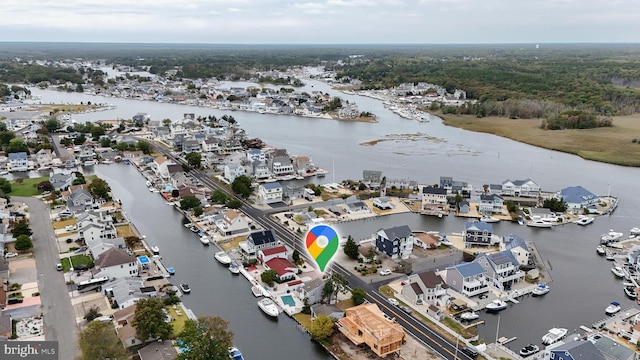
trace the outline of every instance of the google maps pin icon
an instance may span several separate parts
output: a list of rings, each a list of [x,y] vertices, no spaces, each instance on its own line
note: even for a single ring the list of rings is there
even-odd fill
[[[323,272],[337,251],[339,244],[339,237],[336,231],[330,225],[317,225],[308,230],[306,237],[306,246],[309,253],[316,262],[319,267],[321,272]]]

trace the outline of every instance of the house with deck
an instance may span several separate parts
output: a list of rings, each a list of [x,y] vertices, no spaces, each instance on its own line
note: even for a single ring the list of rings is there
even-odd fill
[[[215,222],[216,227],[218,232],[223,236],[231,236],[249,232],[250,230],[249,224],[247,219],[240,211],[233,209],[227,209],[223,214],[223,218]]]
[[[381,252],[394,259],[400,258],[407,259],[411,254],[413,249],[413,245],[415,241],[414,236],[409,226],[405,225],[404,225],[378,230],[376,234],[376,249]]]
[[[508,234],[503,236],[500,245],[500,251],[509,251],[512,255],[517,261],[520,266],[527,265],[531,262],[531,253],[524,239],[517,235],[513,234]]]
[[[445,281],[448,287],[468,297],[477,296],[486,293],[490,290],[489,283],[485,275],[485,270],[478,262],[470,262],[468,263],[463,263],[446,269]]]
[[[277,247],[279,243],[276,238],[274,232],[270,228],[265,230],[253,231],[247,237],[246,241],[240,242],[239,247],[246,253],[250,255],[256,254],[256,252],[262,250]]]
[[[505,212],[503,208],[504,204],[504,200],[500,195],[494,194],[480,194],[480,200],[478,209],[480,213],[485,214],[502,214]]]
[[[528,197],[537,198],[540,194],[541,189],[539,185],[530,179],[525,179],[523,180],[506,180],[502,182],[501,187],[501,195],[507,196],[518,197]]]
[[[430,186],[423,186],[420,192],[421,194],[421,208],[423,212],[434,213],[445,213],[449,211],[449,206],[447,198],[447,190],[442,188]]]
[[[488,246],[492,245],[496,242],[493,238],[493,228],[492,224],[480,221],[468,221],[465,225],[465,229],[463,233],[463,237],[467,248],[478,245],[483,246]]]
[[[523,280],[525,276],[525,272],[520,270],[518,262],[510,251],[497,252],[499,253],[486,254],[482,253],[478,254],[474,261],[480,264],[485,270],[485,276],[490,283],[496,288],[503,290],[510,290],[512,285]]]
[[[442,277],[432,270],[428,270],[417,274],[411,274],[402,287],[401,294],[413,303],[418,305],[421,304],[433,304],[439,306],[445,306],[449,296],[447,292],[448,287]]]
[[[571,187],[567,187],[561,190],[556,195],[567,204],[567,209],[576,212],[580,212],[584,209],[597,204],[600,197],[581,186],[573,186]]]
[[[383,178],[382,173],[381,171],[367,170],[363,170],[363,179],[362,181],[368,188],[373,189],[379,189],[381,186]]]
[[[102,253],[95,261],[95,272],[94,276],[99,276],[97,277],[105,276],[111,279],[134,277],[138,275],[138,267],[136,258],[128,254],[125,250],[113,248]]]
[[[282,185],[278,182],[272,182],[270,183],[264,183],[259,185],[258,190],[258,199],[260,203],[265,205],[275,203],[282,202],[283,196],[283,189]]]

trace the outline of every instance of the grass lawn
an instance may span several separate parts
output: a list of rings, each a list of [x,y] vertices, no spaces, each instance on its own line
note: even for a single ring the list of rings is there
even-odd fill
[[[176,335],[180,333],[184,328],[185,322],[188,318],[182,309],[178,306],[174,310],[173,306],[166,306],[165,309],[167,309],[172,320],[171,323],[173,330],[173,334]],[[181,315],[177,315],[176,310],[179,310],[181,313]]]
[[[122,225],[114,227],[116,228],[117,237],[121,237],[126,238],[132,236],[136,236],[129,224],[125,225]]]
[[[354,306],[352,299],[347,299],[337,302],[336,305],[337,307],[344,311],[347,311],[345,310]]]
[[[84,265],[88,267],[89,269],[92,265],[93,267],[93,262],[89,256],[81,255],[73,255],[75,256],[71,256],[71,261],[74,267],[76,267],[79,265]],[[63,267],[63,271],[66,272],[70,270],[71,266],[70,262],[68,257],[66,257],[61,259],[61,263]]]
[[[73,218],[69,219],[60,221],[56,221],[52,223],[54,230],[64,229],[66,226],[71,225],[76,225],[77,221],[77,219]]]
[[[577,155],[585,159],[626,166],[640,166],[640,144],[634,139],[640,139],[640,114],[629,116],[613,117],[613,126],[593,129],[545,130],[539,128],[541,119],[512,119],[497,117],[476,118],[472,116],[458,115],[443,115],[437,112],[435,115],[443,118],[446,125],[457,127],[472,131],[489,133],[543,148],[560,151]]]
[[[8,195],[15,196],[23,196],[27,197],[34,196],[40,194],[37,188],[37,184],[43,181],[48,180],[48,177],[40,177],[38,178],[20,179],[11,182],[12,191]]]
[[[299,313],[294,315],[294,318],[308,330],[312,329],[311,328],[311,315],[307,314]]]

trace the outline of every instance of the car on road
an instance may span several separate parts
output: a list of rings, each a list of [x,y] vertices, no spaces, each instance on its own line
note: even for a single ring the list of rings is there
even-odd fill
[[[18,255],[18,254],[14,252],[9,252],[5,254],[5,258],[10,258],[19,256]]]
[[[23,302],[23,298],[17,298],[13,297],[15,298],[8,298],[7,300],[7,304],[11,305],[12,304],[16,304],[21,303]]]
[[[461,348],[461,351],[467,355],[472,358],[476,358],[478,356],[478,352],[476,349],[469,346],[463,346],[465,347]]]
[[[411,314],[411,309],[406,306],[400,306],[399,308],[403,311],[408,314]]]
[[[389,303],[395,306],[399,306],[399,301],[394,298],[389,298],[387,299]]]
[[[380,270],[379,274],[382,276],[392,275],[391,274],[391,270],[387,268],[387,269]]]

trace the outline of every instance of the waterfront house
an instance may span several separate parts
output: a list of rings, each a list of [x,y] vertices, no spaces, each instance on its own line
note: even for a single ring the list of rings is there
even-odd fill
[[[465,242],[465,247],[469,248],[475,245],[489,246],[493,244],[493,228],[491,224],[479,221],[468,221],[465,225],[465,229],[463,233],[463,237]]]
[[[448,287],[467,297],[476,296],[488,292],[489,290],[488,282],[485,276],[485,270],[478,262],[470,262],[468,263],[463,263],[446,269],[445,281]]]
[[[496,288],[503,290],[509,290],[514,283],[517,283],[524,279],[525,273],[519,269],[520,264],[518,262],[510,251],[504,251],[497,253],[489,254],[479,253],[474,261],[480,264],[485,270],[485,276],[492,284]]]
[[[357,346],[364,344],[370,348],[376,355],[382,357],[400,350],[403,344],[405,337],[405,333],[401,325],[386,319],[381,311],[375,303],[366,303],[361,305],[349,308],[345,311],[345,316],[337,321],[338,330]]]
[[[96,272],[93,274],[99,277],[105,276],[111,279],[118,278],[133,277],[138,275],[138,266],[135,258],[122,249],[112,248],[101,254],[95,261],[95,268]]]
[[[264,151],[259,149],[250,149],[246,151],[246,156],[249,161],[252,162],[256,161],[261,162],[266,162],[266,155]]]
[[[257,253],[265,259],[270,258],[269,260],[263,262],[264,267],[268,270],[270,269],[276,271],[279,281],[284,281],[292,279],[298,274],[298,267],[286,258],[287,250],[282,246],[281,246],[284,250],[278,247],[270,249],[261,250]]]
[[[101,203],[98,201],[84,188],[87,185],[82,185],[75,187],[71,186],[69,194],[67,198],[67,205],[70,210],[75,212],[79,212],[90,209],[94,208],[94,206],[97,206]]]
[[[289,184],[284,187],[283,195],[283,199],[284,198],[291,201],[297,199],[299,199],[307,197],[307,193],[304,187],[294,184]]]
[[[373,199],[373,206],[379,209],[383,210],[392,209],[392,205],[389,198],[385,196],[380,196],[382,197],[377,197]]]
[[[251,255],[256,253],[256,251],[272,248],[278,246],[279,243],[276,238],[274,232],[270,228],[265,230],[253,231],[247,237],[246,241],[240,242],[239,247],[246,253]]]
[[[449,208],[447,197],[447,191],[446,189],[430,186],[423,186],[420,192],[421,194],[421,207],[422,211],[430,213],[438,213],[447,212]]]
[[[171,174],[171,186],[175,189],[182,187],[191,183],[191,181],[184,172],[180,171],[181,172],[176,172]]]
[[[362,201],[358,200],[354,201],[351,201],[344,204],[345,209],[349,214],[354,215],[360,215],[367,214],[371,213],[371,209]]]
[[[66,191],[72,185],[75,178],[75,174],[73,173],[66,174],[62,173],[50,173],[49,181],[55,190]]]
[[[420,247],[424,249],[435,249],[440,246],[445,235],[440,233],[429,232],[419,231],[413,231],[414,239],[414,245]]]
[[[441,176],[439,180],[439,188],[446,189],[448,194],[459,194],[464,196],[468,196],[472,191],[472,186],[467,182],[454,180],[452,177],[447,177]]]
[[[170,176],[168,168],[168,165],[173,163],[171,161],[166,158],[168,157],[162,156],[157,156],[159,157],[155,157],[153,162],[152,167],[158,177],[165,181],[168,181]]]
[[[408,190],[406,189],[416,190],[418,186],[417,181],[404,178],[387,178],[385,182],[385,189],[391,189]]]
[[[428,270],[417,274],[410,275],[405,283],[402,287],[401,294],[410,301],[415,304],[433,304],[439,306],[444,306],[449,297],[447,293],[448,286],[444,281],[441,276],[436,273],[432,270]]]
[[[288,259],[288,251],[286,247],[282,245],[279,245],[274,247],[258,250],[257,249],[256,255],[256,259],[261,263],[265,263],[272,259],[277,258]]]
[[[381,252],[394,259],[400,258],[407,259],[412,253],[414,241],[414,236],[409,227],[406,225],[396,226],[396,227],[378,230],[376,234],[376,249]]]
[[[458,203],[458,212],[461,214],[467,214],[469,213],[471,209],[469,201],[465,200],[463,200]]]
[[[268,183],[260,184],[258,188],[258,198],[260,203],[265,205],[280,202],[282,202],[283,192],[283,188],[279,182]]]
[[[367,170],[363,170],[363,178],[362,182],[369,188],[375,190],[380,188],[383,179],[381,171]]]
[[[178,352],[177,347],[173,345],[173,340],[158,340],[147,345],[137,351],[138,356],[139,360],[172,360],[178,358]]]
[[[90,244],[87,244],[87,247],[92,257],[95,258],[99,257],[100,255],[108,250],[113,248],[125,250],[127,247],[124,238],[120,237],[108,239],[101,239]]]
[[[592,205],[596,205],[598,203],[599,197],[593,193],[581,186],[574,186],[570,187],[567,187],[559,191],[557,194],[561,200],[563,200],[567,205],[568,210],[579,212],[584,209]]]
[[[325,282],[322,278],[318,277],[305,282],[303,286],[299,290],[299,297],[303,302],[306,298],[308,304],[312,304],[319,303],[322,299],[322,291],[324,287]]]
[[[526,179],[522,180],[506,180],[502,182],[501,187],[501,194],[506,196],[521,197],[528,197],[537,198],[540,194],[540,186],[531,179]]]
[[[595,343],[589,340],[581,339],[575,339],[566,342],[562,342],[552,347],[549,351],[549,359],[558,360],[572,360],[585,359],[594,360],[617,359],[625,359],[622,357],[605,357],[596,346]],[[635,357],[631,357],[630,360],[635,359]],[[625,346],[617,346],[621,348]]]
[[[295,173],[295,170],[290,158],[287,156],[277,156],[272,159],[270,163],[271,171],[275,176],[280,176],[291,175]]]
[[[244,166],[240,164],[232,163],[224,166],[224,178],[230,183],[231,183],[238,177],[246,174],[246,171]]]
[[[253,174],[256,180],[261,180],[269,178],[271,174],[267,165],[266,162],[262,161],[254,160],[251,165]]]
[[[221,235],[226,236],[230,236],[248,232],[250,231],[250,229],[247,218],[239,211],[234,209],[229,209],[224,212],[222,219],[218,220],[215,224],[218,231]]]
[[[25,152],[19,152],[15,153],[8,153],[9,167],[10,171],[17,172],[28,171],[28,166],[29,166],[28,162],[27,153]]]
[[[314,319],[319,315],[325,315],[331,318],[335,321],[344,317],[344,311],[339,308],[335,305],[331,304],[315,304],[310,307],[311,313],[311,318]]]
[[[78,239],[84,240],[85,244],[90,247],[97,243],[101,242],[105,239],[109,239],[116,238],[116,232],[115,227],[111,224],[102,224],[91,222],[84,224],[78,228]]]
[[[528,265],[531,259],[531,255],[530,251],[523,238],[517,235],[513,234],[509,234],[502,237],[502,241],[500,243],[500,251],[510,251],[511,253],[517,261],[519,265]]]
[[[504,201],[502,197],[496,194],[480,194],[479,212],[483,214],[501,214],[505,213],[503,209]]]
[[[52,153],[51,149],[40,149],[35,155],[36,163],[40,166],[46,166],[50,165],[53,159]]]

